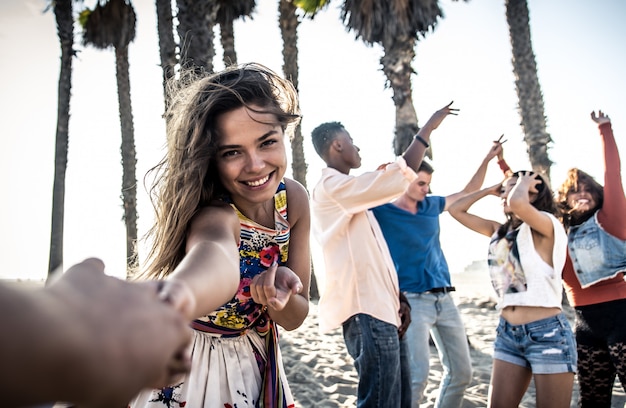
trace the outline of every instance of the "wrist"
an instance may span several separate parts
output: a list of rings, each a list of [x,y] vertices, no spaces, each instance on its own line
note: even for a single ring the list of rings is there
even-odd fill
[[[498,165],[503,173],[506,173],[511,170],[510,168],[504,159],[499,159],[497,162]]]
[[[429,148],[430,145],[429,144],[423,137],[418,134],[417,133],[414,137],[415,140],[418,141],[423,144],[425,148]]]

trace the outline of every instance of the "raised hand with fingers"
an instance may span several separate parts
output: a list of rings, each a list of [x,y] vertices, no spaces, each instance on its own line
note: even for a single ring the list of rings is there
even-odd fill
[[[255,302],[261,304],[265,305],[277,311],[283,310],[293,294],[301,293],[303,286],[299,276],[289,268],[284,266],[279,266],[275,262],[270,268],[254,277],[250,285],[250,293]]]
[[[591,111],[591,119],[599,125],[606,123],[610,123],[611,121],[608,115],[606,115],[603,111],[599,110],[597,116],[595,111]]]

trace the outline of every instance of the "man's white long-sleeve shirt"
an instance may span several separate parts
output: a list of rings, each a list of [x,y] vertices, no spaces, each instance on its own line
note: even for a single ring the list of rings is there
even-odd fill
[[[321,178],[313,190],[311,197],[311,209],[313,217],[313,234],[322,247],[325,267],[325,283],[319,303],[320,333],[326,333],[336,328],[353,315],[363,313],[396,326],[400,326],[399,307],[399,291],[397,274],[387,246],[377,221],[369,209],[391,201],[402,194],[411,181],[416,178],[416,174],[401,157],[384,169],[353,176],[344,174],[332,168],[323,169]]]

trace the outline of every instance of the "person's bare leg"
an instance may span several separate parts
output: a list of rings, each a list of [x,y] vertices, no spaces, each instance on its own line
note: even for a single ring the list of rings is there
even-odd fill
[[[530,369],[500,360],[494,358],[488,398],[488,406],[491,408],[517,408],[530,383],[532,376]]]
[[[534,375],[535,386],[536,390],[536,404],[537,408],[569,408],[571,403],[574,379],[574,373],[559,373],[557,374],[538,374]]]

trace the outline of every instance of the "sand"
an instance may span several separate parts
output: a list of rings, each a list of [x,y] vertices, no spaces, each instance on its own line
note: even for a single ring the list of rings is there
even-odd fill
[[[318,325],[317,302],[312,302],[309,315],[301,327],[293,332],[281,331],[281,348],[290,386],[295,398],[297,407],[354,407],[356,403],[356,393],[358,378],[351,358],[346,350],[340,328],[326,335],[319,334]],[[473,379],[465,394],[463,408],[487,406],[487,395],[492,363],[492,349],[498,317],[490,285],[485,275],[479,271],[470,269],[462,274],[453,275],[452,280],[457,290],[452,294],[462,315],[470,344],[473,369]],[[424,398],[420,405],[421,408],[433,407],[443,371],[435,347],[431,345],[429,383],[426,389]],[[626,406],[626,395],[618,381],[614,387],[612,408],[622,408]],[[530,408],[535,406],[534,386],[532,382],[519,407]],[[577,407],[577,385],[575,381],[571,407]],[[570,309],[565,312],[573,325],[573,315]]]

